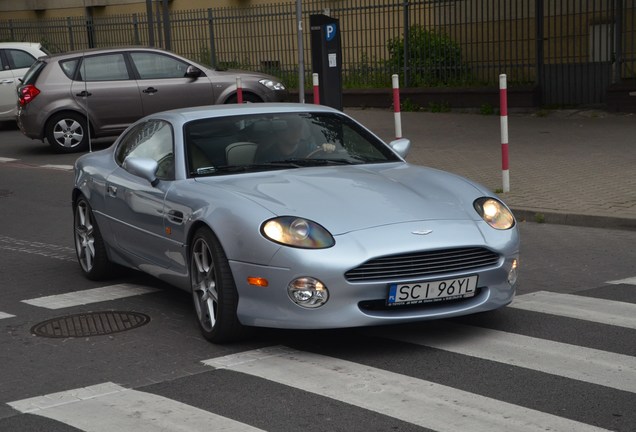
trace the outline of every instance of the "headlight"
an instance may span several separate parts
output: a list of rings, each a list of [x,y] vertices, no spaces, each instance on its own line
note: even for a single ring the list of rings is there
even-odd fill
[[[332,247],[335,243],[335,241],[329,232],[324,228],[315,222],[302,218],[290,216],[285,216],[267,220],[261,227],[262,234],[267,238],[277,243],[295,247],[311,249],[319,249]]]
[[[511,229],[515,224],[515,220],[513,215],[509,209],[501,202],[496,199],[488,197],[478,198],[474,203],[474,207],[481,217],[492,227],[501,230]]]
[[[261,79],[260,81],[259,79],[259,83],[271,90],[285,90],[285,86],[282,83],[275,81],[267,79]]]

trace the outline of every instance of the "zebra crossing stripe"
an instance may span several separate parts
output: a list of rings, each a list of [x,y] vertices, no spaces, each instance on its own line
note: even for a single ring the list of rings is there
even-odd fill
[[[43,168],[54,169],[60,170],[71,171],[74,169],[73,165],[61,165],[49,164],[45,164],[40,166]]]
[[[465,355],[512,365],[581,381],[636,393],[636,357],[613,353],[506,332],[445,322],[439,329],[425,333],[399,334],[382,332],[387,338],[430,347]]]
[[[593,426],[438,384],[347,361],[279,346],[255,350],[204,361],[207,366],[227,369],[255,376],[373,411],[440,432],[455,432],[461,430],[469,430],[473,432],[535,432],[541,430],[578,432],[599,431],[605,430]]]
[[[58,309],[112,300],[155,292],[160,290],[153,288],[131,284],[119,284],[109,286],[72,292],[63,294],[41,297],[21,301],[34,306],[50,309]]]
[[[0,319],[2,319],[14,317],[15,316],[7,313],[5,313],[0,311]]]
[[[562,316],[627,328],[636,329],[636,304],[616,301],[592,298],[575,295],[539,291],[517,297],[509,307]]]
[[[636,285],[636,277],[630,277],[632,278],[627,278],[619,280],[609,281],[605,283],[612,284],[619,284]]]
[[[212,430],[226,432],[257,432],[261,430],[248,425],[165,397],[121,387],[113,383],[104,383],[93,386],[12,402],[8,404],[18,411],[50,418],[87,432],[111,432],[115,430],[142,432],[177,431],[200,432]]]

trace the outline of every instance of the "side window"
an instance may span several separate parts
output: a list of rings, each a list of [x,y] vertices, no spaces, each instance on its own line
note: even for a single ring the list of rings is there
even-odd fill
[[[129,76],[123,53],[110,54],[86,57],[84,58],[80,67],[80,80],[87,81],[107,81],[128,80]]]
[[[146,52],[132,52],[130,55],[141,79],[150,79],[183,78],[187,70],[188,64],[182,61],[165,55]]]
[[[15,49],[10,49],[6,51],[12,58],[14,66],[17,69],[29,68],[36,60],[36,58],[30,54],[24,51]]]
[[[64,73],[69,79],[73,79],[75,72],[76,69],[79,62],[79,59],[71,59],[73,60],[64,61],[59,63]]]
[[[173,135],[171,126],[166,122],[159,120],[150,120],[138,125],[129,131],[119,144],[116,153],[116,162],[121,166],[127,157],[135,157],[150,158],[158,162],[157,177],[164,180],[169,180],[174,179],[174,156]]]
[[[0,64],[1,70],[7,70],[11,68],[5,60],[5,56],[3,55],[4,51],[5,50],[0,50]]]

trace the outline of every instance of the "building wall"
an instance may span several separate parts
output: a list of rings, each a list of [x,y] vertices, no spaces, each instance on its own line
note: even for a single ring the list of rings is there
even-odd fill
[[[87,8],[92,8],[93,16],[101,16],[138,13],[145,13],[148,3],[144,0],[24,0],[20,1],[12,0],[0,0],[0,20],[15,19],[55,18],[71,16],[82,16]],[[256,5],[289,2],[278,0],[169,0],[169,11],[225,7],[252,6]],[[162,5],[162,0],[152,0],[153,8]]]

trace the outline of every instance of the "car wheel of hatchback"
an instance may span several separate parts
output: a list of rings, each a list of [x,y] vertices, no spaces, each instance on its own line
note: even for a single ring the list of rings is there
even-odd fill
[[[56,114],[50,118],[46,126],[45,133],[47,140],[55,152],[60,153],[68,153],[84,151],[88,148],[89,133],[86,118],[78,113],[68,112]]]

